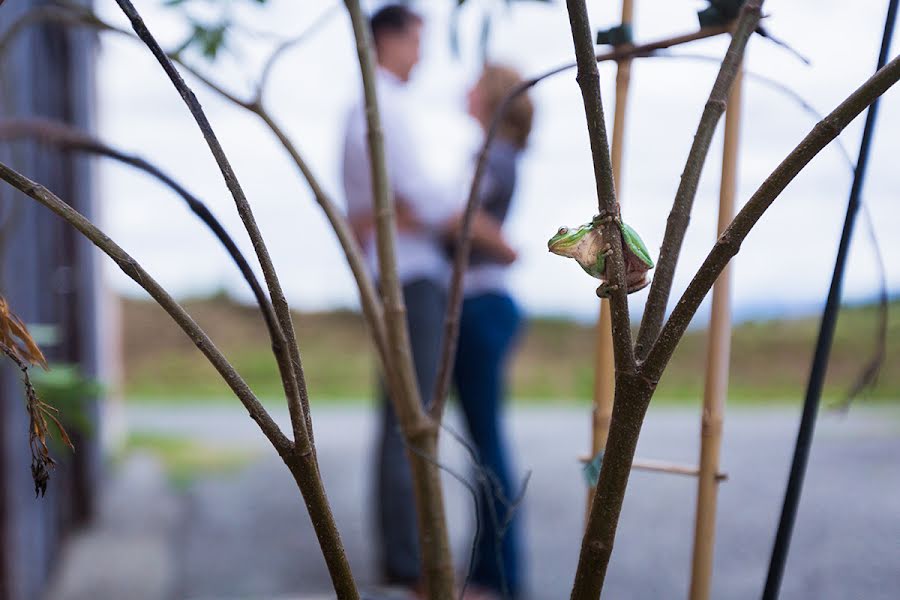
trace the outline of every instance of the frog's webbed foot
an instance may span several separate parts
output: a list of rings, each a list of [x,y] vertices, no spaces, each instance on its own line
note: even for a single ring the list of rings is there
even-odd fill
[[[600,213],[594,216],[592,220],[592,225],[596,227],[597,226],[604,225],[613,222],[619,223],[620,220],[617,214],[612,214],[608,211],[605,210]]]
[[[619,286],[615,284],[603,283],[597,288],[596,293],[599,298],[609,298],[613,292],[619,289]]]
[[[593,217],[592,222],[593,226],[597,226],[614,222],[621,225],[621,220],[619,214],[618,203],[614,214],[609,211],[604,209],[598,214]]]

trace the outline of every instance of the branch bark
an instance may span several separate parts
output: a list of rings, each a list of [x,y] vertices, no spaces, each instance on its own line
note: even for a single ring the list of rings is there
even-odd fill
[[[355,280],[359,291],[362,311],[367,322],[381,363],[391,386],[394,378],[391,367],[382,305],[358,244],[344,215],[324,190],[288,135],[264,106],[259,93],[255,99],[245,100],[214,81],[186,62],[178,54],[168,53],[169,59],[202,83],[209,89],[236,105],[257,115],[278,139],[306,180],[312,191],[315,199],[322,209],[334,230]],[[29,24],[45,21],[52,21],[75,26],[87,26],[103,31],[111,31],[141,42],[137,35],[107,23],[83,7],[67,4],[50,10],[36,9],[25,14],[0,37],[0,53],[11,38]],[[307,427],[311,440],[314,438],[307,401],[303,401],[306,412]],[[297,378],[302,380],[302,373],[296,371]],[[300,360],[291,360],[296,366]]]
[[[581,600],[599,598],[613,545],[618,518],[622,503],[634,454],[644,416],[658,381],[682,336],[703,299],[757,221],[796,175],[864,109],[900,79],[900,58],[896,58],[867,81],[813,129],[764,182],[720,237],[676,306],[646,358],[634,373],[618,374],[616,384],[616,397],[608,441],[598,484],[581,550],[572,597]]]
[[[368,143],[374,198],[374,207],[380,279],[387,327],[393,382],[391,397],[403,435],[408,445],[407,453],[411,466],[417,511],[419,540],[426,592],[429,598],[436,600],[451,599],[454,594],[454,574],[445,514],[440,474],[436,466],[438,426],[424,411],[414,371],[403,296],[397,270],[394,247],[395,228],[394,203],[388,178],[378,106],[374,67],[367,23],[358,0],[344,0],[351,19],[362,77],[368,133]]]
[[[818,123],[786,158],[779,165],[751,197],[713,247],[677,304],[649,353],[643,367],[644,375],[653,380],[658,380],[700,304],[725,266],[738,252],[743,241],[760,218],[798,173],[855,118],[877,98],[900,80],[900,56],[879,70],[834,110]]]
[[[216,369],[245,407],[291,471],[302,493],[339,599],[358,600],[358,594],[324,489],[313,452],[286,438],[245,382],[205,333],[176,301],[144,270],[142,266],[91,222],[41,185],[37,184],[0,162],[0,178],[26,195],[42,204],[61,217],[103,251],[132,279],[148,292],[182,329]]]
[[[0,120],[0,140],[32,139],[64,149],[85,152],[111,158],[140,170],[157,179],[182,198],[189,208],[214,234],[229,254],[250,288],[262,312],[274,340],[274,329],[277,329],[277,321],[268,298],[248,262],[224,227],[208,208],[204,202],[192,194],[187,189],[157,167],[143,158],[120,151],[106,144],[84,132],[65,123],[37,118],[33,119],[14,119]]]
[[[619,209],[616,196],[599,81],[599,72],[593,48],[593,34],[588,17],[585,0],[566,0],[575,51],[578,73],[576,78],[581,89],[591,146],[600,214],[619,218]],[[617,374],[634,370],[635,365],[626,290],[624,257],[620,229],[614,221],[605,223],[605,238],[611,241],[611,253],[607,258],[609,281],[613,284],[610,305],[615,367]]]
[[[152,296],[188,336],[216,369],[248,411],[251,418],[256,421],[263,433],[282,457],[292,453],[293,444],[281,431],[244,381],[205,333],[173,298],[144,270],[142,266],[91,222],[47,189],[0,162],[0,179],[48,208],[65,220],[105,253],[132,279]]]
[[[0,139],[11,139],[29,137],[67,149],[92,153],[111,158],[132,166],[154,177],[171,189],[183,199],[191,210],[218,238],[237,266],[250,287],[259,306],[268,331],[273,352],[282,382],[288,381],[292,375],[292,367],[287,354],[287,343],[270,302],[248,262],[231,237],[205,204],[173,179],[156,167],[142,158],[121,152],[66,124],[40,119],[0,120]]]
[[[757,27],[761,16],[762,0],[749,0],[744,5],[735,26],[731,41],[703,111],[668,219],[667,225],[638,335],[635,351],[639,359],[644,359],[661,328],[667,305],[681,248],[688,225],[701,174],[717,124],[725,110],[730,89],[740,67],[747,42]]]

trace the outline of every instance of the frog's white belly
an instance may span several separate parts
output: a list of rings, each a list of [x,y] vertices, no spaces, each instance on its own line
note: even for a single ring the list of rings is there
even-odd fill
[[[594,273],[599,254],[604,251],[606,245],[600,232],[595,230],[585,235],[572,257],[583,267],[583,268],[594,276],[599,278],[600,274]]]

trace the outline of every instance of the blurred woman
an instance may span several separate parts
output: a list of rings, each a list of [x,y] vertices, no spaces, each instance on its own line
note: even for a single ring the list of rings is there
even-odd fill
[[[481,492],[477,506],[482,530],[477,546],[470,598],[516,597],[521,593],[520,515],[513,513],[512,520],[506,524],[520,484],[514,476],[501,419],[506,391],[506,373],[508,360],[520,327],[521,317],[519,309],[508,291],[507,266],[483,251],[473,249],[465,280],[465,290],[454,376],[457,392],[470,435],[483,467]],[[499,227],[506,219],[516,186],[518,161],[531,129],[533,106],[527,95],[523,94],[514,100],[499,125],[498,133],[489,150],[484,176],[479,187],[481,216],[495,220]],[[487,65],[477,83],[468,94],[468,112],[479,122],[486,133],[496,110],[507,93],[523,80],[514,69],[497,65]]]

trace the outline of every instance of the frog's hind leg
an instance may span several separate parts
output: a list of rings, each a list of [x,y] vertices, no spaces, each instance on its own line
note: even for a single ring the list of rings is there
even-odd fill
[[[649,278],[644,278],[644,279],[634,284],[629,284],[627,290],[628,294],[630,294],[641,290],[650,285],[651,281]]]

